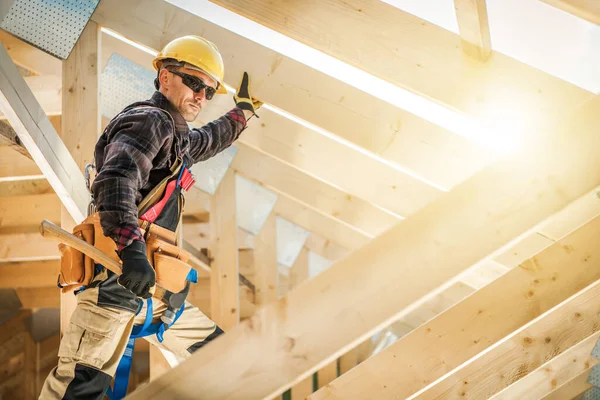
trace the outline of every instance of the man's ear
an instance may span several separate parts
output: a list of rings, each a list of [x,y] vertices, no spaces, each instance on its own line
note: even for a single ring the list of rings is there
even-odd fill
[[[158,80],[160,84],[160,87],[168,87],[170,79],[170,77],[167,69],[161,69],[158,75]]]

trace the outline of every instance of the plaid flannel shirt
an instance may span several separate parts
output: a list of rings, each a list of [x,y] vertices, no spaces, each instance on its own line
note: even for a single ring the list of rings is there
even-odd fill
[[[96,145],[94,157],[97,173],[92,189],[104,234],[116,241],[119,252],[135,240],[144,240],[138,222],[138,205],[146,194],[150,192],[161,180],[169,174],[172,163],[176,161],[175,149],[179,150],[181,156],[187,165],[208,159],[229,147],[246,127],[246,119],[241,109],[235,108],[216,120],[198,129],[191,129],[176,108],[157,90],[150,100],[134,103],[127,107],[109,123]],[[164,109],[172,116],[172,121],[163,111],[147,108],[133,109],[138,106],[152,106]]]

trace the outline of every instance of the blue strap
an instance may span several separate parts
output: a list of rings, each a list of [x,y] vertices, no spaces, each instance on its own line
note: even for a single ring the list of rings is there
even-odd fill
[[[153,315],[153,303],[151,298],[146,300],[147,309],[146,316],[142,325],[135,325],[132,330],[125,352],[119,363],[114,379],[114,387],[107,390],[107,395],[110,400],[120,400],[124,398],[127,392],[128,382],[131,368],[133,352],[135,344],[135,339],[138,338],[156,334],[158,340],[161,344],[164,339],[164,333],[172,324],[168,326],[162,322],[151,323]],[[197,271],[191,268],[186,278],[189,282],[197,283]],[[182,314],[185,307],[185,302],[176,313],[173,324],[175,323]],[[144,304],[141,299],[136,314],[137,316],[142,310]]]
[[[135,338],[130,337],[127,344],[124,355],[121,359],[117,368],[114,380],[114,386],[111,390],[110,386],[107,391],[107,396],[112,400],[119,400],[124,398],[127,394],[128,382],[132,362],[132,358],[135,344]]]

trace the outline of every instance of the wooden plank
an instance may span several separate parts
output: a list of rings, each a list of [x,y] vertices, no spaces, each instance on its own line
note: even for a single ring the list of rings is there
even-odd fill
[[[210,246],[210,224],[204,223],[185,223],[184,221],[183,229],[185,240],[196,249],[208,249]],[[254,245],[254,235],[238,227],[237,232],[238,249],[243,249],[245,248],[252,249]]]
[[[14,60],[16,64],[39,75],[53,75],[60,76],[61,72],[61,60],[58,59],[44,52],[8,33],[0,30],[0,42],[6,49],[10,57]]]
[[[591,389],[593,386],[587,382],[592,367],[590,365],[590,368],[584,371],[568,382],[559,387],[539,400],[556,400],[573,399],[580,395],[589,389]]]
[[[61,101],[62,93],[61,76],[49,75],[51,76],[32,76],[24,77],[24,81],[32,92],[35,98],[48,117],[52,116],[53,117],[60,116],[62,112],[62,106]],[[0,111],[0,120],[5,121],[7,117]],[[51,122],[55,125],[57,119],[53,118]]]
[[[594,0],[540,0],[550,5],[597,25],[600,25],[600,4]]]
[[[487,61],[492,54],[491,42],[488,19],[487,15],[486,0],[454,0],[454,3],[463,51],[468,55],[480,61]]]
[[[354,348],[339,358],[339,362],[340,370],[340,376],[349,371],[357,365],[358,361],[358,349]]]
[[[318,213],[307,207],[284,195],[280,195],[273,211],[278,215],[295,224],[311,232],[313,232],[342,246],[349,249],[355,249],[360,247],[369,242],[371,238],[363,233],[326,215]]]
[[[340,259],[348,254],[348,250],[335,243],[320,236],[312,232],[308,237],[305,243],[305,247],[311,251],[327,259],[332,261],[336,261]]]
[[[490,162],[489,152],[479,148],[460,135],[456,135],[370,94],[369,90],[362,91],[318,71],[318,67],[312,67],[283,56],[279,53],[226,29],[220,27],[171,4],[158,0],[137,0],[124,3],[117,0],[102,0],[92,17],[94,21],[131,39],[157,51],[169,41],[183,34],[199,34],[215,42],[222,54],[226,68],[225,82],[236,88],[243,72],[248,71],[252,79],[253,91],[260,99],[357,145],[398,164],[431,181],[446,187],[452,187]],[[431,44],[422,48],[438,47],[435,37]],[[460,44],[457,40],[452,42],[452,53]],[[439,65],[441,59],[435,57],[433,67]],[[141,10],[155,10],[150,16]],[[419,40],[413,34],[407,42]]]
[[[212,259],[211,268],[211,317],[223,330],[227,332],[238,324],[240,319],[240,311],[238,267],[238,250],[236,240],[236,232],[237,228],[235,202],[235,173],[230,167],[224,176],[211,200],[211,240],[210,255]]]
[[[440,399],[458,395],[471,398],[488,398],[536,369],[546,361],[562,353],[590,335],[598,331],[597,316],[600,311],[600,279],[568,299],[555,308],[522,327],[488,352],[447,376],[442,380],[418,395],[415,399]]]
[[[276,215],[272,212],[263,225],[255,240],[254,255],[254,282],[256,289],[255,303],[258,306],[275,301],[278,297],[278,278],[276,242],[277,238],[276,223]]]
[[[94,146],[100,133],[99,86],[99,67],[100,37],[99,28],[96,23],[88,22],[67,60],[63,61],[62,80],[62,106],[63,112],[61,121],[63,130],[62,138],[65,145],[82,172],[86,164],[93,161]]]
[[[600,97],[565,121],[546,121],[553,127],[541,129],[545,151],[540,153],[538,145],[524,146],[513,154],[506,156],[406,220],[334,264],[322,273],[289,293],[287,297],[258,309],[254,316],[187,360],[185,377],[177,368],[135,394],[131,400],[191,395],[195,392],[184,383],[192,381],[203,388],[205,398],[255,398],[280,394],[292,385],[308,376],[440,291],[466,269],[502,250],[517,238],[535,229],[536,225],[600,184],[600,171],[596,167],[596,150],[600,154],[600,138],[597,134],[597,127],[600,122]]]
[[[236,172],[248,178],[259,182],[268,189],[295,199],[303,204],[348,224],[372,236],[376,236],[402,220],[386,212],[361,199],[346,193],[276,159],[268,156],[239,142],[238,146],[239,150],[232,165]]]
[[[500,109],[504,115],[523,118],[526,126],[540,122],[550,113],[563,111],[591,98],[591,94],[499,53],[495,52],[488,63],[467,62],[459,49],[461,37],[383,2],[364,0],[341,1],[337,0],[313,0],[300,3],[276,2],[261,0],[249,3],[241,0],[210,0],[214,3],[393,84],[442,104],[451,109],[481,117],[497,117]],[[526,115],[519,110],[528,103],[535,111]]]
[[[23,231],[22,233],[6,234],[0,234],[0,262],[22,261],[50,259],[57,259],[60,255],[56,242],[41,237],[38,231],[37,226],[30,231]]]
[[[290,285],[292,290],[294,289],[303,282],[307,280],[309,276],[308,263],[308,249],[304,246],[300,251],[290,270]],[[308,396],[313,393],[313,376],[311,375],[291,387],[291,396],[292,400],[304,399]]]
[[[499,278],[501,276],[508,272],[509,268],[490,259],[489,261],[482,263],[463,277],[461,277],[461,282],[475,289],[479,289]]]
[[[16,291],[22,304],[22,308],[26,309],[47,308],[57,308],[61,307],[60,296],[60,290],[55,287],[45,287],[23,288],[17,288]],[[73,296],[71,292],[71,296]]]
[[[16,262],[0,263],[0,289],[23,287],[26,288],[51,286],[56,287],[57,279],[60,267],[60,260],[48,260],[46,261],[34,261]]]
[[[89,196],[85,188],[85,183],[82,175],[75,162],[69,155],[66,148],[56,133],[53,127],[16,68],[3,46],[0,46],[0,108],[23,143],[52,186],[76,221],[83,220]]]
[[[509,268],[513,268],[521,263],[537,254],[541,251],[554,243],[554,240],[545,237],[536,232],[526,236],[512,247],[498,256],[494,257],[494,261]]]
[[[28,334],[25,335],[24,358],[24,364],[22,385],[21,389],[25,399],[33,399],[37,398],[39,394],[38,390],[39,358],[39,344],[34,342],[33,338]]]
[[[38,226],[45,219],[55,223],[60,223],[60,211],[61,203],[59,197],[52,193],[34,196],[22,196],[0,197],[0,228],[6,228],[22,226]]]
[[[572,203],[566,208],[543,224],[537,232],[553,240],[557,240],[577,229],[588,221],[600,215],[600,190],[596,187],[594,190]]]
[[[67,150],[73,158],[78,171],[83,171],[86,164],[93,160],[94,149],[95,143],[100,133],[99,82],[99,66],[100,49],[99,26],[93,22],[88,22],[68,57],[63,63],[62,76],[62,108],[64,112],[61,117],[62,139]],[[65,328],[76,306],[76,297],[71,293],[61,294],[61,328]],[[63,211],[61,224],[64,229],[70,232],[80,220],[74,215],[69,216]],[[85,186],[77,188],[84,191],[83,196],[91,197]],[[87,203],[86,210],[84,215],[87,215]]]
[[[596,332],[550,360],[495,395],[490,399],[499,400],[503,399],[508,400],[516,399],[529,400],[535,400],[540,399],[578,376],[582,373],[600,362],[600,361],[590,355],[600,336],[600,332]]]
[[[317,393],[314,399],[360,398],[360,393],[371,393],[374,397],[383,399],[393,395],[403,398],[411,395],[452,370],[527,323],[600,278],[600,270],[594,266],[600,263],[600,251],[596,242],[600,232],[600,219],[597,218],[536,256],[474,293],[465,300],[399,340],[383,352],[338,379],[329,390]],[[419,360],[410,363],[405,360]]]
[[[318,388],[324,387],[329,384],[337,378],[337,359],[322,368],[318,371],[317,376]]]
[[[0,178],[6,178],[38,176],[42,174],[40,169],[33,160],[6,146],[0,146]]]
[[[31,157],[26,148],[22,146],[20,140],[10,125],[4,121],[0,121],[0,146],[7,147],[18,152],[26,157],[31,158]]]
[[[46,194],[54,193],[48,181],[41,174],[39,177],[2,181],[0,178],[0,197],[17,196],[28,196]]]

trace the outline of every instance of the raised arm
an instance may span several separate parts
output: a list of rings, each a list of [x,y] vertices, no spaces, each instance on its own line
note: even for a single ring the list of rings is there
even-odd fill
[[[245,129],[247,121],[254,116],[263,103],[257,99],[253,98],[250,92],[248,74],[244,72],[241,83],[234,97],[236,107],[220,118],[198,129],[192,129],[190,136],[190,153],[195,162],[203,161],[210,158],[229,147],[239,136],[241,132]]]

